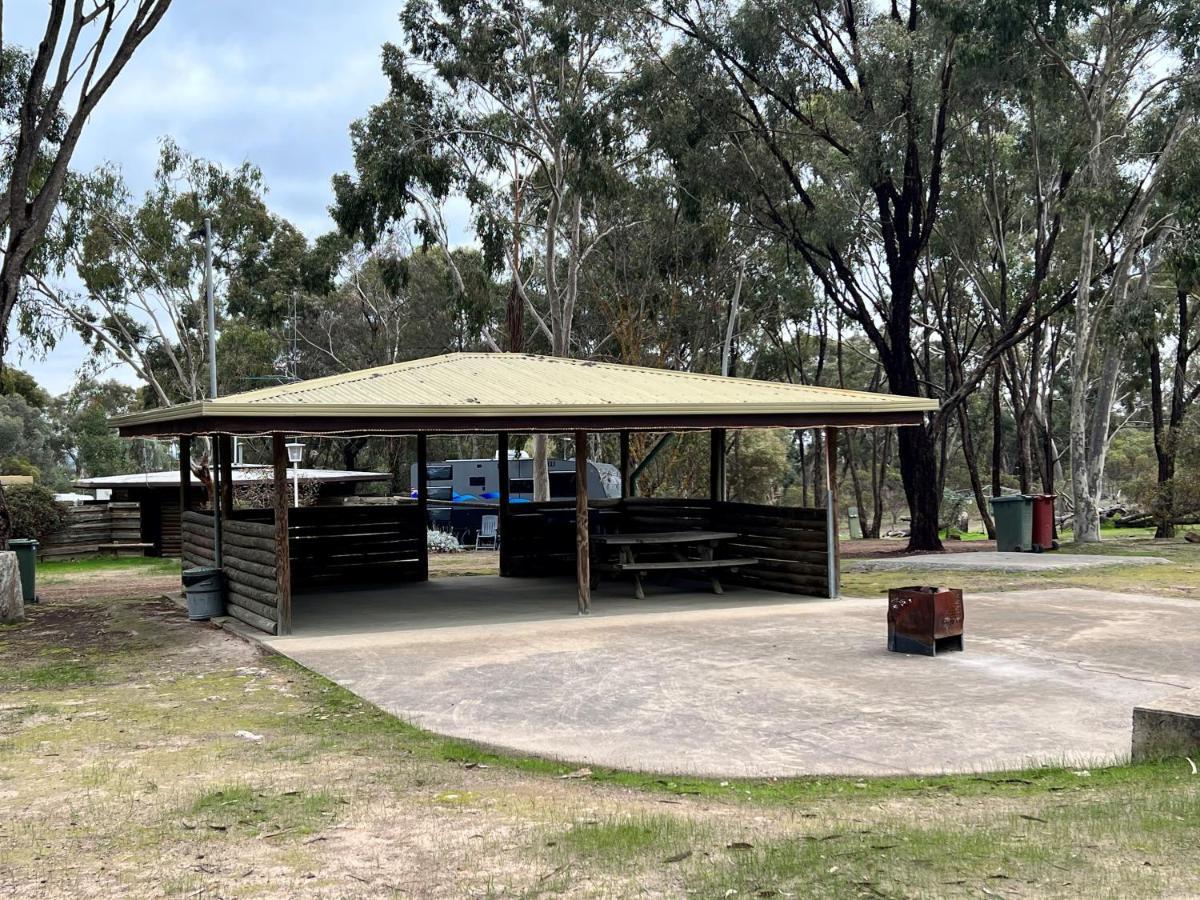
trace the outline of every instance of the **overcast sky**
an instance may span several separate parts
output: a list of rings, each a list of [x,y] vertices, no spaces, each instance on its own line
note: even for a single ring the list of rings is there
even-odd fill
[[[331,201],[330,177],[353,167],[347,126],[386,94],[386,83],[379,66],[381,44],[401,39],[398,17],[401,0],[175,0],[161,25],[141,46],[89,121],[74,157],[74,168],[82,170],[110,160],[120,165],[134,190],[145,189],[153,173],[160,138],[169,134],[187,151],[230,165],[249,160],[263,169],[271,208],[314,237],[333,226],[326,209]],[[54,393],[69,389],[84,350],[71,338],[44,362],[26,358],[18,362]],[[4,40],[33,48],[45,27],[46,2],[21,0],[4,5]],[[465,215],[453,215],[459,240]]]

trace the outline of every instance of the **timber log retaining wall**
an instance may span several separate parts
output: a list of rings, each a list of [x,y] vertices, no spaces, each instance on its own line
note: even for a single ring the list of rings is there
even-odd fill
[[[414,503],[386,506],[306,507],[289,510],[289,553],[292,593],[311,588],[420,580],[427,577],[424,549],[425,531],[420,508]],[[227,590],[228,614],[271,634],[277,629],[279,596],[273,512],[268,510],[240,510],[222,520],[222,560]],[[182,558],[185,566],[213,566],[212,512],[188,511],[182,517]]]
[[[758,565],[721,575],[722,582],[788,593],[823,597],[828,595],[828,553],[825,509],[784,507],[700,499],[632,498],[589,502],[589,528],[592,533],[712,530],[739,532],[741,538],[726,543],[723,550],[731,556],[757,557]],[[501,528],[500,573],[511,576],[566,575],[575,572],[575,505],[570,501],[513,504]]]

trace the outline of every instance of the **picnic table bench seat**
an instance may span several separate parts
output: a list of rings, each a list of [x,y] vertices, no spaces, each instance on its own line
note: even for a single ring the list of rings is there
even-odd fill
[[[155,545],[153,543],[131,542],[112,542],[97,545],[97,552],[111,554],[114,556],[120,556],[124,552],[135,553],[144,557],[146,550],[152,549]]]
[[[616,561],[598,562],[593,568],[592,581],[597,582],[600,572],[628,573],[633,574],[636,599],[644,599],[642,577],[652,572],[690,571],[706,572],[709,576],[713,592],[717,594],[724,592],[716,571],[724,569],[736,573],[739,568],[755,565],[759,560],[750,557],[716,558],[716,549],[723,541],[737,539],[740,535],[735,532],[701,531],[676,531],[670,532],[620,533],[595,535],[594,540],[600,545],[611,546],[619,552]],[[637,559],[637,553],[641,550],[672,553],[674,558]],[[689,550],[699,554],[689,556]]]

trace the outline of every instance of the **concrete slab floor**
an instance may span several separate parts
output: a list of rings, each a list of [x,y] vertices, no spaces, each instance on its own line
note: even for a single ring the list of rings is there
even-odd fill
[[[900,569],[938,571],[997,571],[1008,572],[1049,571],[1063,569],[1098,568],[1117,565],[1153,565],[1170,562],[1163,557],[1066,554],[1057,552],[1037,553],[1023,553],[988,551],[971,553],[916,555],[890,558],[846,561],[845,570],[859,572]]]
[[[297,598],[294,636],[266,639],[267,644],[406,720],[440,733],[533,754],[590,764],[670,773],[733,776],[963,772],[1056,763],[1084,766],[1128,757],[1133,707],[1183,689],[1200,687],[1200,604],[1188,601],[1069,589],[966,596],[966,651],[932,658],[887,653],[885,599],[812,600],[746,590],[726,594],[654,593],[642,604],[627,597],[626,585],[606,585],[595,595],[593,616],[574,616],[573,587],[568,581],[456,577],[392,589]]]

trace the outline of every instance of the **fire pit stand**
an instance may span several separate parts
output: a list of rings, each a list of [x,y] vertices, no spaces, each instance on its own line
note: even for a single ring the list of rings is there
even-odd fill
[[[963,650],[963,633],[964,611],[962,590],[942,587],[914,586],[889,590],[888,623],[888,651],[936,656],[939,651]]]

